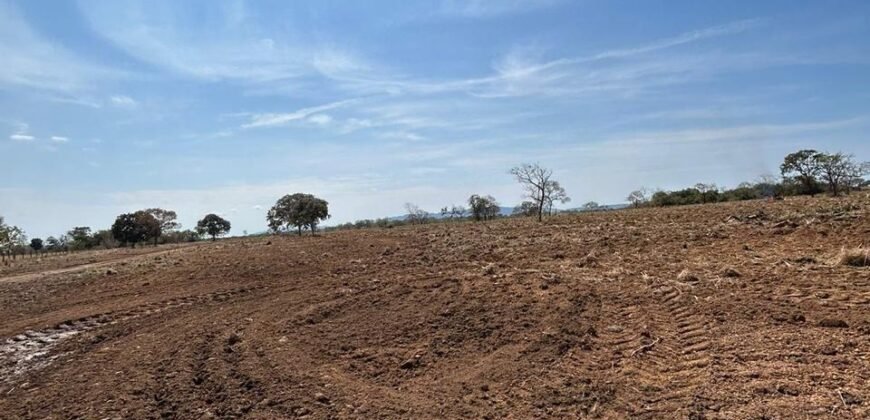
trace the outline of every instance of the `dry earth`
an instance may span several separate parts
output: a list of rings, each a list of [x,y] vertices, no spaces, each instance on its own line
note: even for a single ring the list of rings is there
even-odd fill
[[[486,224],[462,223],[379,230],[330,233],[316,238],[277,237],[223,241],[119,259],[113,252],[99,253],[87,266],[0,284],[0,418],[617,418],[870,418],[870,267],[837,266],[833,261],[841,248],[867,245],[870,237],[870,196],[863,194],[842,199],[804,198],[663,209],[644,209],[555,217],[540,225],[529,220],[504,220]],[[0,275],[18,275],[57,269],[36,264]]]

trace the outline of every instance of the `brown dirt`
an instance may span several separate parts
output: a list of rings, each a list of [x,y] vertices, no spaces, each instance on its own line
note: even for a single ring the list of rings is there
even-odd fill
[[[220,241],[22,281],[0,282],[0,418],[293,418],[578,418],[868,418],[870,408],[870,268],[836,265],[838,251],[865,245],[870,233],[870,195],[835,199],[800,199],[596,213],[555,217],[540,225],[528,220],[446,224],[386,230],[338,232],[315,238],[278,237]]]

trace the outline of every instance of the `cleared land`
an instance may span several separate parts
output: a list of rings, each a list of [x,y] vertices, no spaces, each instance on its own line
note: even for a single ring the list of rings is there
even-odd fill
[[[142,255],[16,281],[0,281],[0,418],[206,418],[210,417],[411,418],[456,417],[745,418],[870,418],[870,268],[835,264],[841,249],[867,245],[870,238],[870,196],[863,194],[840,199],[823,198],[594,213],[551,218],[541,225],[528,220],[504,220],[486,224],[456,223],[373,231],[336,232],[315,238],[277,237],[224,241]],[[14,276],[59,268],[31,266],[14,272]],[[87,264],[118,258],[109,251]]]

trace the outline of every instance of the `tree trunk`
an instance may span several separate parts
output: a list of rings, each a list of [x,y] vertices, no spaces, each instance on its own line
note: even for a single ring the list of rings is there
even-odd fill
[[[542,222],[545,191],[543,187],[542,186],[541,191],[540,199],[538,203],[538,221],[541,222],[541,220]]]
[[[303,226],[299,225],[297,227],[298,231],[297,229],[298,236],[302,237],[302,227]]]

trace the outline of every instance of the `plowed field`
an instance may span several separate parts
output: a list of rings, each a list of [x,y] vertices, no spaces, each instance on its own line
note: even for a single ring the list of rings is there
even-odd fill
[[[869,418],[870,410],[870,268],[835,264],[840,249],[870,245],[870,196],[855,194],[842,199],[810,198],[590,213],[553,217],[540,224],[530,220],[500,220],[489,223],[446,223],[390,229],[334,232],[315,237],[271,237],[227,240],[145,254],[94,253],[83,266],[30,265],[8,270],[0,284],[0,418],[628,418]]]

